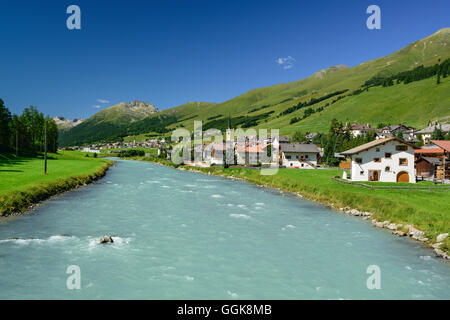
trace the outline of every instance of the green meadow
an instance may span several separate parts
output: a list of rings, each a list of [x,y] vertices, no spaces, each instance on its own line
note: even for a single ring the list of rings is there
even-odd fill
[[[44,174],[44,161],[42,156],[34,158],[19,157],[9,154],[0,154],[0,215],[7,215],[16,212],[25,210],[32,204],[38,202],[56,194],[70,190],[84,184],[91,182],[104,174],[111,161],[99,158],[85,157],[81,153],[66,151],[55,154],[48,154],[47,174]]]

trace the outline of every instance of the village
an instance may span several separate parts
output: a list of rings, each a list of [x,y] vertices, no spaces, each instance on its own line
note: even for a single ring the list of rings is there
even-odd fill
[[[417,181],[426,180],[435,182],[450,183],[450,140],[432,139],[438,130],[442,136],[448,135],[450,131],[450,124],[440,124],[435,122],[420,130],[403,124],[389,125],[379,128],[372,128],[369,124],[347,123],[345,128],[353,138],[364,137],[371,134],[375,139],[342,152],[334,152],[333,156],[337,159],[339,168],[343,170],[342,179],[352,181],[416,183]],[[301,142],[292,141],[292,136],[280,136],[276,138],[261,139],[256,136],[246,136],[244,140],[235,141],[234,130],[229,127],[226,132],[225,141],[232,141],[232,144],[213,142],[203,143],[200,157],[190,157],[184,161],[183,165],[199,167],[222,166],[243,166],[248,168],[267,167],[276,163],[279,168],[302,169],[322,169],[330,167],[323,162],[324,155],[324,147],[313,142],[320,133],[307,133]],[[119,154],[125,150],[139,148],[147,156],[154,155],[147,151],[153,149],[157,151],[157,156],[170,159],[173,148],[173,144],[165,138],[155,138],[140,142],[118,142],[99,144],[93,144],[89,146],[65,148],[71,150],[78,150],[89,153],[105,154],[111,156]],[[231,148],[232,156],[230,159],[227,149]]]

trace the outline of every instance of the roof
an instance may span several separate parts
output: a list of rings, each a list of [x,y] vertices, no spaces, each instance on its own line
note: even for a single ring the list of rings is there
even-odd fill
[[[417,162],[421,160],[424,160],[428,162],[429,163],[437,165],[440,165],[442,162],[443,161],[439,158],[427,157],[423,157],[416,160],[416,162]]]
[[[343,155],[350,155],[357,154],[363,151],[370,149],[379,145],[384,144],[390,141],[394,141],[394,140],[407,145],[415,149],[419,148],[417,147],[412,144],[402,140],[396,137],[387,137],[389,138],[384,138],[372,141],[354,148],[348,150],[340,153]]]
[[[350,125],[351,130],[356,130],[371,129],[370,125],[367,125],[355,123]]]
[[[289,142],[291,137],[289,136],[279,136],[277,140],[280,142],[285,143],[285,142]]]
[[[256,145],[258,146],[247,146],[245,147],[245,152],[248,153],[263,153],[267,152],[263,149],[267,146]],[[244,150],[243,146],[241,146],[237,145],[236,150],[236,151],[241,152],[243,152]]]
[[[432,140],[430,141],[439,147],[443,149],[447,152],[450,152],[450,141],[446,140]]]
[[[442,154],[444,153],[443,149],[437,148],[429,148],[425,149],[418,149],[414,151],[417,154]]]
[[[440,128],[444,132],[450,132],[450,124],[437,124],[439,125],[434,124],[432,125],[427,127],[421,130],[417,131],[417,133],[424,134],[428,134],[433,133],[436,127]]]
[[[399,129],[414,130],[414,128],[412,127],[401,124],[397,124],[399,125],[391,125],[383,127],[382,130],[387,130],[391,132],[399,130]]]
[[[314,144],[294,143],[283,143],[285,144],[280,144],[280,150],[284,152],[302,152],[317,153],[319,152],[318,147]]]

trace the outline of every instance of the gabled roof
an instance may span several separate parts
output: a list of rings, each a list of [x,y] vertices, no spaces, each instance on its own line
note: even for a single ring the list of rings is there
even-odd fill
[[[436,127],[440,129],[442,129],[443,132],[450,132],[450,124],[433,124],[421,130],[417,131],[417,133],[422,134],[429,134],[433,133]]]
[[[343,155],[350,155],[357,154],[363,151],[365,151],[372,148],[390,141],[394,141],[394,140],[407,145],[415,149],[419,148],[412,144],[402,140],[396,137],[387,137],[389,138],[385,138],[372,141],[354,148],[348,150],[340,153]]]
[[[439,147],[443,149],[447,152],[450,152],[450,141],[446,140],[432,140],[430,141]]]
[[[317,153],[319,152],[318,148],[315,144],[295,143],[283,143],[285,144],[280,144],[279,147],[282,152],[302,152]]]
[[[440,165],[442,162],[443,161],[439,158],[427,157],[423,157],[418,159],[414,162],[417,162],[421,160],[423,160],[431,164],[438,165]]]

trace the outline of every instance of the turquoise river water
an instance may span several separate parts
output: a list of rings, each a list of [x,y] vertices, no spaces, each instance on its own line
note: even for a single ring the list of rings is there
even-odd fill
[[[292,196],[242,182],[169,168],[150,163],[129,161],[117,161],[104,178],[93,184],[51,199],[29,214],[0,221],[0,299],[450,299],[450,264],[434,257],[431,251],[408,239],[395,237],[386,231],[373,228],[369,222],[330,210],[323,206]],[[68,266],[79,266],[81,288],[69,290],[66,284]],[[369,290],[366,284],[368,277],[367,268],[373,264],[379,267],[381,288]],[[99,245],[98,241],[102,235],[113,235],[114,244]]]

